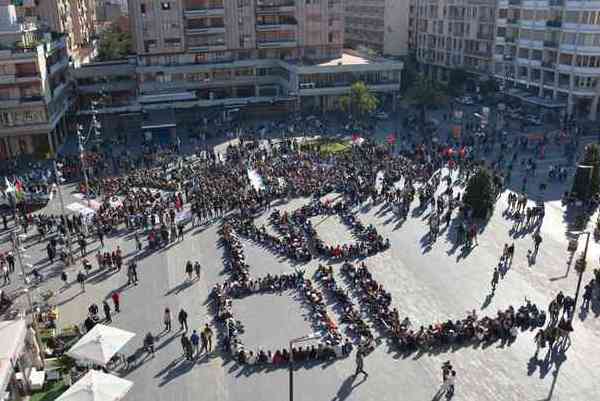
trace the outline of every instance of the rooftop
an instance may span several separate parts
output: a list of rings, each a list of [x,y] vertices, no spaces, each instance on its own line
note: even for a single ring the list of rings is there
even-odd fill
[[[380,63],[396,63],[397,61],[391,59],[380,57],[371,57],[369,56],[351,49],[344,49],[341,57],[325,60],[318,60],[314,61],[308,60],[302,60],[292,61],[289,63],[304,66],[320,66],[324,67],[329,66],[341,66],[364,65]]]

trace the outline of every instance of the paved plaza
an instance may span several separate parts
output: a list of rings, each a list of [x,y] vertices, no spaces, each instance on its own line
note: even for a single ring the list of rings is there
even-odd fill
[[[544,309],[559,290],[573,295],[578,276],[568,260],[565,212],[559,200],[546,201],[546,215],[540,232],[544,240],[535,264],[528,265],[526,254],[534,246],[531,235],[510,237],[512,222],[504,217],[508,192],[504,192],[497,204],[493,216],[480,235],[477,246],[465,257],[453,242],[454,233],[443,229],[439,239],[429,247],[424,240],[428,231],[425,216],[411,213],[405,222],[398,222],[390,211],[379,205],[366,204],[356,211],[363,224],[373,224],[384,238],[390,238],[391,248],[365,260],[375,278],[391,292],[393,306],[398,308],[401,318],[408,316],[416,327],[448,319],[461,319],[474,308],[479,315],[495,315],[498,310],[522,305],[525,297]],[[600,309],[595,304],[588,314],[582,315],[577,308],[571,347],[564,354],[546,355],[546,348],[535,358],[534,330],[520,333],[514,343],[503,345],[497,342],[487,347],[473,345],[430,353],[401,354],[383,337],[376,336],[377,348],[364,360],[369,379],[353,376],[355,365],[353,356],[327,363],[300,367],[295,373],[295,400],[432,400],[440,386],[442,362],[450,360],[458,372],[455,400],[593,400],[600,392],[597,374],[600,364]],[[188,225],[184,240],[148,255],[138,255],[133,237],[125,231],[105,241],[108,250],[121,246],[126,259],[140,257],[138,272],[140,284],[127,287],[126,269],[110,274],[93,272],[83,293],[75,282],[63,291],[55,269],[46,264],[43,244],[28,244],[26,251],[28,263],[38,264],[48,279],[44,286],[56,289],[58,294],[51,300],[59,306],[59,326],[81,323],[87,314],[87,306],[109,297],[112,290],[121,289],[122,312],[113,317],[112,325],[138,333],[124,352],[131,355],[139,347],[146,332],[157,334],[162,331],[162,312],[167,306],[176,314],[182,307],[190,314],[190,328],[200,328],[206,323],[213,324],[208,297],[211,287],[226,280],[223,264],[224,251],[219,244],[218,223],[194,228]],[[284,368],[266,368],[241,366],[216,351],[191,363],[182,359],[179,325],[174,322],[175,331],[161,336],[156,346],[156,357],[138,360],[124,377],[136,383],[125,401],[170,400],[282,400],[288,398],[288,371]],[[312,332],[308,312],[292,291],[276,295],[254,295],[234,301],[235,316],[244,324],[243,342],[250,349],[275,349],[285,347],[288,340]],[[253,277],[290,272],[297,268],[306,269],[307,276],[313,275],[320,260],[314,260],[304,265],[294,265],[252,241],[243,239],[244,251]],[[353,238],[336,216],[317,216],[311,220],[324,241],[343,243]],[[493,297],[489,297],[492,272],[498,262],[503,244],[515,241],[516,250],[512,267],[501,281]],[[203,267],[200,281],[185,283],[184,266],[187,260],[199,261]],[[309,199],[294,199],[275,206],[282,210],[293,210],[307,203]],[[600,250],[593,240],[588,253],[589,266],[597,267]],[[73,195],[73,187],[65,187],[66,201],[86,203]],[[338,264],[333,264],[334,274],[343,286]],[[256,225],[268,224],[267,214],[257,218]],[[67,268],[70,280],[74,280],[78,267]],[[47,209],[56,211],[59,203],[55,197]],[[585,284],[591,277],[591,267],[582,279]],[[329,312],[339,321],[340,317],[331,306]],[[92,259],[98,242],[89,247]]]

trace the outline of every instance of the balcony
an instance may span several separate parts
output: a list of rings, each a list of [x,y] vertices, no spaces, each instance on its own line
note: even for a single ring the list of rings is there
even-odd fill
[[[555,65],[557,65],[553,62],[549,61],[543,61],[541,64],[542,68],[550,69],[554,69]]]
[[[258,40],[257,38],[257,48],[261,49],[270,48],[278,48],[297,47],[297,43],[296,39],[264,39]]]
[[[506,37],[505,40],[506,43],[511,43],[511,44],[516,42],[516,37]]]
[[[189,45],[187,49],[191,52],[208,52],[223,51],[227,50],[227,49],[226,45],[222,44],[209,44],[205,45]]]
[[[284,21],[286,22],[272,23],[256,23],[256,31],[293,31],[297,28],[297,23],[290,21]]]
[[[23,103],[28,103],[41,102],[43,101],[43,97],[41,95],[38,95],[34,96],[25,96],[20,98],[20,102]]]
[[[296,4],[294,0],[258,0],[256,6],[256,14],[266,14],[289,13],[295,11]]]
[[[16,79],[15,75],[0,75],[0,84],[11,84],[16,83]]]
[[[565,0],[549,0],[549,6],[554,7],[561,7],[565,5]]]
[[[549,40],[544,40],[543,45],[544,47],[549,48],[558,48],[558,42]]]
[[[201,34],[224,34],[225,32],[225,27],[223,26],[221,27],[198,27],[186,28],[186,34],[196,35]]]
[[[508,0],[508,5],[511,6],[520,6],[522,4],[522,0]]]
[[[518,25],[520,21],[518,18],[508,18],[507,20],[507,24],[512,25]]]
[[[561,28],[562,26],[562,21],[560,20],[550,20],[546,22],[546,27],[553,28]]]
[[[223,6],[219,7],[211,7],[191,8],[185,9],[184,12],[185,17],[190,18],[196,17],[217,16],[222,16],[225,14],[225,10]]]

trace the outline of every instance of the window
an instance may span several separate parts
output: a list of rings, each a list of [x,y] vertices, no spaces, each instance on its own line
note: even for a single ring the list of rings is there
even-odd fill
[[[161,2],[161,6],[162,10],[169,10],[171,9],[171,5],[170,2]]]
[[[141,3],[140,6],[140,11],[143,16],[146,12],[146,5],[143,3]]]

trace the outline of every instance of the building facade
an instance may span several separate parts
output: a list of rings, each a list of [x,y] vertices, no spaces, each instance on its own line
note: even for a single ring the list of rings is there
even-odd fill
[[[142,113],[152,110],[175,110],[175,114],[185,114],[188,109],[232,109],[247,112],[310,110],[325,110],[337,108],[340,95],[348,93],[353,82],[363,80],[376,92],[391,96],[400,90],[401,62],[367,59],[356,53],[343,52],[344,23],[342,3],[338,0],[130,0],[129,15],[137,55],[119,63],[97,63],[73,70],[78,89],[81,94],[82,114],[87,113],[85,105],[91,101],[97,88],[102,88],[104,106],[98,109],[99,114]]]
[[[345,43],[348,47],[357,48],[363,47],[374,50],[379,53],[388,56],[408,56],[408,44],[409,0],[345,0]]]
[[[567,113],[589,118],[595,121],[598,115],[600,92],[600,2],[588,1],[542,0],[538,1],[524,0],[501,0],[498,4],[496,47],[494,58],[496,77],[515,87],[536,95],[545,101],[566,105]]]
[[[48,29],[55,32],[62,32],[66,34],[66,41],[68,52],[75,64],[81,64],[91,61],[94,55],[94,46],[93,42],[96,31],[96,0],[36,0],[34,4],[21,6],[26,14],[37,17],[36,23],[44,26]]]
[[[0,42],[2,46],[0,53],[0,159],[4,159],[31,154],[41,157],[54,153],[66,134],[66,121],[65,116],[74,99],[67,73],[68,59],[65,35],[39,31],[33,24],[3,24],[0,28]]]
[[[442,80],[447,80],[449,71],[454,68],[462,68],[469,71],[481,74],[491,74],[493,70],[493,59],[495,40],[495,31],[497,0],[410,0],[409,39],[410,48],[419,64],[425,66],[429,73]]]

